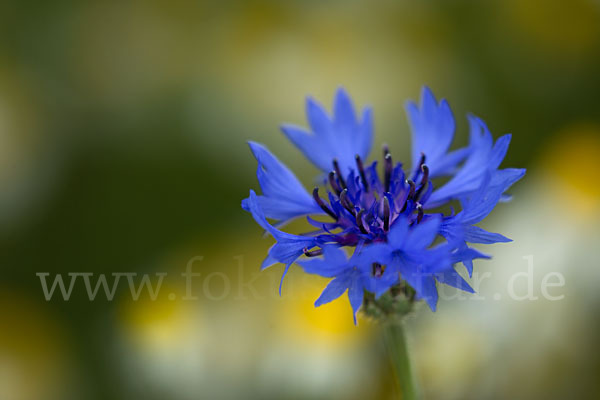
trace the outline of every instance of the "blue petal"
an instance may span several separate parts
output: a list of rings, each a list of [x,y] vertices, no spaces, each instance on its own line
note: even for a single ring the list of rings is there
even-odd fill
[[[464,229],[464,237],[465,241],[473,243],[490,244],[500,242],[511,242],[512,240],[500,234],[496,233],[492,233],[485,230],[476,226],[465,226]]]
[[[435,216],[411,228],[408,235],[404,240],[402,247],[403,249],[420,250],[430,245],[434,240],[438,233],[441,221],[441,217]]]
[[[466,158],[469,154],[471,150],[470,148],[461,148],[456,150],[455,150],[448,153],[442,158],[434,160],[430,163],[429,158],[427,158],[426,163],[428,167],[432,164],[434,168],[434,173],[432,174],[430,168],[430,177],[434,178],[435,177],[452,174],[456,169],[458,164]]]
[[[430,276],[425,276],[421,278],[421,289],[418,293],[419,298],[424,299],[427,303],[432,311],[436,311],[437,304],[438,298],[438,294],[435,279]]]
[[[385,271],[381,277],[370,277],[365,279],[368,283],[369,289],[375,294],[376,300],[392,287],[399,283],[400,279],[400,275],[396,269],[387,267]]]
[[[304,155],[310,161],[323,171],[330,171],[332,168],[332,159],[327,151],[322,151],[319,147],[319,138],[315,135],[311,134],[304,129],[294,125],[288,124],[283,124],[280,128],[286,136]]]
[[[344,251],[334,246],[323,246],[324,258],[313,258],[296,261],[296,263],[302,267],[306,273],[313,274],[329,278],[332,278],[340,274],[349,267],[347,258]]]
[[[327,286],[323,291],[320,296],[315,302],[315,307],[317,307],[330,302],[338,298],[350,287],[351,283],[351,278],[349,274],[344,274],[340,276],[333,279]]]
[[[389,244],[395,248],[401,248],[409,232],[408,223],[406,217],[400,215],[393,223],[388,234],[387,238]]]
[[[357,136],[356,141],[357,151],[355,155],[359,154],[363,160],[367,159],[370,153],[373,143],[373,111],[371,107],[363,107],[362,115],[359,127],[359,132]]]
[[[432,274],[423,274],[416,272],[411,273],[413,274],[405,274],[407,282],[411,285],[416,292],[418,298],[426,301],[432,311],[436,311],[436,307],[438,299],[438,294],[437,289],[434,278]]]
[[[280,231],[268,223],[262,210],[259,205],[257,196],[253,190],[250,190],[250,194],[247,204],[250,212],[255,220],[261,227],[269,232],[274,237],[277,242],[270,248],[268,256],[262,266],[263,269],[271,265],[276,261],[286,265],[281,281],[279,289],[280,295],[283,280],[291,264],[299,258],[303,253],[305,248],[313,248],[316,244],[316,240],[314,237],[298,236]]]
[[[501,163],[504,159],[508,149],[512,136],[511,134],[505,134],[496,140],[496,142],[490,154],[488,162],[488,168],[493,169],[497,169]]]
[[[473,248],[468,247],[463,240],[461,247],[451,255],[451,264],[455,264],[461,261],[466,268],[470,277],[472,277],[473,269],[473,259],[490,259],[491,256],[480,252]]]
[[[461,222],[464,224],[473,224],[477,223],[486,217],[493,209],[502,198],[504,192],[524,175],[525,169],[506,169],[497,171],[493,174],[487,173],[482,182],[481,186],[467,202],[461,215]]]
[[[364,246],[358,255],[356,251],[352,257],[353,262],[356,263],[359,268],[364,268],[364,273],[370,273],[372,263],[377,262],[381,264],[386,264],[391,261],[392,253],[395,250],[391,244],[383,243],[376,243]]]
[[[465,163],[453,178],[444,185],[432,193],[431,197],[427,200],[427,205],[431,207],[442,204],[452,199],[459,198],[469,195],[474,191],[479,188],[486,173],[497,168],[503,159],[510,140],[511,135],[506,135],[498,139],[495,146],[493,143],[493,139],[485,123],[480,119],[474,116],[468,116],[469,120],[471,135],[471,142],[470,144],[471,152]]]
[[[464,203],[462,212],[457,215],[463,225],[470,225],[479,222],[487,216],[491,212],[498,202],[502,194],[505,189],[499,185],[495,188],[490,187],[492,173],[488,171],[485,175],[479,189]]]
[[[422,87],[420,108],[413,102],[408,102],[406,106],[407,113],[411,127],[412,137],[412,148],[413,170],[418,168],[422,152],[426,157],[426,162],[429,168],[430,176],[434,177],[451,173],[458,163],[462,161],[469,153],[469,149],[466,148],[447,153],[453,139],[455,130],[455,121],[451,110],[445,98],[438,103],[429,87]]]
[[[359,278],[358,274],[354,273],[351,282],[350,286],[348,290],[348,296],[353,312],[354,325],[357,325],[357,320],[356,315],[359,309],[363,302],[364,294],[364,288],[362,284],[362,280]]]
[[[284,279],[288,272],[291,265],[291,263],[287,263],[285,266],[284,271],[280,280],[279,289],[278,289],[280,297],[282,294],[282,287],[284,280]]]
[[[401,279],[405,280],[417,293],[422,298],[426,298],[423,294],[423,288],[427,282],[426,283],[426,278],[433,280],[433,273],[423,273],[421,267],[416,263],[408,261],[405,259],[396,257],[393,263],[387,265],[387,268],[393,268],[399,272]]]
[[[462,290],[467,292],[474,293],[474,291],[470,285],[452,268],[452,269],[447,270],[436,274],[436,279],[440,282],[452,287]]]
[[[309,160],[324,172],[329,172],[332,168],[333,159],[337,159],[343,174],[356,169],[355,160],[355,155],[359,155],[364,161],[368,156],[372,145],[373,135],[372,112],[367,107],[363,112],[362,121],[358,121],[350,97],[341,87],[336,93],[333,118],[330,118],[324,108],[317,102],[309,97],[306,102],[306,114],[312,133],[293,125],[282,125],[281,129],[291,142],[302,151]]]
[[[462,261],[471,276],[473,267],[472,258],[483,258],[473,253],[474,250],[467,247],[465,241],[476,243],[486,243],[507,242],[511,240],[497,233],[491,233],[472,225],[485,218],[502,198],[503,192],[524,175],[525,169],[506,169],[493,172],[489,171],[485,173],[479,188],[473,195],[464,202],[462,211],[455,216],[445,218],[440,228],[440,232],[446,239],[455,243],[461,248],[454,256],[453,263]],[[468,256],[476,256],[469,259]]]
[[[263,195],[258,197],[258,203],[266,217],[285,222],[300,216],[310,214],[323,214],[321,209],[307,192],[293,173],[261,144],[253,142],[248,143],[258,163],[257,176]],[[242,208],[249,211],[248,199],[242,200]]]
[[[385,243],[377,243],[364,246],[360,252],[355,251],[349,262],[357,271],[360,275],[361,283],[364,289],[374,293],[377,299],[379,297],[393,286],[399,282],[399,278],[398,270],[392,265],[394,249],[389,245]],[[375,278],[372,274],[372,267],[373,263],[378,263],[383,265],[387,265],[387,267],[381,276]]]
[[[301,266],[306,273],[313,274],[328,278],[332,278],[340,274],[345,268],[338,265],[333,265],[323,259],[304,259],[296,262],[297,264]]]
[[[324,257],[327,261],[333,265],[337,265],[339,266],[347,264],[348,262],[346,254],[343,250],[335,246],[324,246],[323,249]]]
[[[278,261],[278,260],[274,258],[271,254],[268,254],[267,256],[261,265],[260,269],[261,271],[279,262]]]
[[[446,243],[430,249],[421,250],[421,251],[410,254],[411,258],[416,262],[421,264],[420,270],[424,273],[432,274],[449,269],[452,265],[451,258],[451,252],[454,247],[450,244]]]
[[[467,270],[469,277],[472,277],[473,272],[474,268],[473,261],[472,259],[468,259],[463,261],[463,264]]]
[[[311,97],[307,97],[306,104],[306,109],[307,119],[311,129],[316,135],[321,137],[326,138],[330,137],[332,133],[331,130],[331,122],[328,115],[326,110],[322,105]]]
[[[475,249],[464,245],[453,253],[451,255],[451,263],[454,264],[459,262],[463,262],[467,260],[480,259],[488,259],[492,258],[489,255],[482,253]]]
[[[526,174],[526,169],[506,168],[507,169],[498,170],[493,174],[490,186],[494,188],[499,186],[503,188],[505,191],[522,178]]]

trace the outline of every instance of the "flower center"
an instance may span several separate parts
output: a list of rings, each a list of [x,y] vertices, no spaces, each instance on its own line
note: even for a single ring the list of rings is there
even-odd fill
[[[327,202],[319,196],[319,190],[316,186],[313,191],[313,199],[325,213],[333,219],[334,223],[311,222],[329,234],[321,236],[325,242],[331,242],[346,246],[355,246],[361,243],[366,243],[386,241],[387,233],[400,215],[406,216],[409,224],[419,224],[425,216],[422,204],[430,195],[432,188],[429,179],[429,167],[425,164],[426,156],[422,155],[418,167],[413,173],[411,177],[407,179],[400,163],[394,165],[388,147],[383,146],[383,183],[380,179],[377,170],[377,161],[366,168],[360,156],[355,155],[356,169],[344,176],[336,159],[332,163],[333,168],[326,178],[329,188]]]

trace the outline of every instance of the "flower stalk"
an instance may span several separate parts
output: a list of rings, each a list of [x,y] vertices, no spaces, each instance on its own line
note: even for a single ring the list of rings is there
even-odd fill
[[[392,319],[384,325],[383,330],[385,346],[391,362],[398,390],[401,395],[400,398],[403,400],[414,400],[419,398],[417,387],[414,380],[412,371],[404,327],[402,321],[396,319]]]

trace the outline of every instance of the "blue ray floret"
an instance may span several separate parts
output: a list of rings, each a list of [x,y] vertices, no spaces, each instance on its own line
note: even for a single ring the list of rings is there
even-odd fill
[[[320,208],[291,171],[283,164],[261,144],[253,142],[248,143],[258,163],[257,172],[257,176],[263,195],[257,197],[258,205],[266,217],[276,220],[282,223],[303,215],[318,214],[323,212]],[[245,210],[249,211],[248,199],[244,199],[242,206]]]
[[[306,101],[306,113],[310,128],[310,132],[294,125],[286,124],[282,125],[281,129],[291,142],[314,164],[324,172],[329,172],[334,159],[338,160],[340,170],[345,176],[350,170],[355,168],[354,156],[358,155],[364,159],[368,156],[372,145],[373,131],[372,111],[369,107],[363,110],[361,120],[357,118],[351,99],[344,89],[340,88],[336,93],[333,110],[333,116],[330,117],[322,105],[310,97]]]
[[[283,132],[324,174],[324,188],[315,187],[310,195],[292,172],[261,144],[248,142],[258,163],[257,176],[262,192],[260,196],[250,190],[250,196],[242,201],[242,206],[276,241],[263,264],[263,269],[278,262],[286,265],[282,279],[294,262],[307,272],[332,279],[316,302],[316,306],[332,301],[347,292],[355,320],[357,311],[370,298],[377,299],[388,293],[395,297],[401,287],[412,301],[422,299],[435,311],[438,299],[437,284],[446,284],[468,292],[474,291],[455,269],[456,264],[463,263],[471,276],[474,259],[490,257],[470,247],[470,243],[486,244],[511,241],[501,234],[488,232],[477,226],[498,203],[509,198],[505,191],[525,175],[525,169],[499,169],[512,136],[506,134],[495,141],[485,123],[475,116],[469,116],[470,142],[467,147],[450,150],[455,131],[455,122],[448,103],[443,99],[438,102],[428,88],[423,88],[419,105],[409,101],[406,108],[413,136],[412,167],[406,171],[401,163],[394,162],[387,146],[383,146],[382,162],[366,163],[373,141],[371,109],[365,108],[359,120],[349,95],[341,88],[336,92],[332,117],[314,99],[308,98],[306,106],[310,131],[290,125],[282,125]],[[298,217],[304,217],[316,229],[308,234],[296,235],[283,232],[278,227]],[[458,201],[462,210],[445,214],[441,208]],[[445,184],[435,185],[436,177],[448,176]]]
[[[431,177],[451,174],[459,163],[468,155],[469,148],[459,149],[448,153],[455,131],[455,123],[453,115],[447,101],[443,99],[438,103],[429,88],[425,87],[422,90],[420,107],[412,101],[407,102],[406,109],[412,130],[412,146],[413,168],[417,168],[422,153],[426,154]]]

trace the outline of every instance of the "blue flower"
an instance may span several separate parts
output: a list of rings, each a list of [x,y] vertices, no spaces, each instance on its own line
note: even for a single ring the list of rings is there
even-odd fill
[[[455,129],[455,122],[446,100],[437,101],[429,88],[423,88],[419,107],[410,101],[406,107],[413,134],[412,167],[406,171],[401,163],[394,163],[388,147],[383,146],[383,163],[366,163],[372,143],[372,116],[370,108],[365,109],[359,122],[349,97],[342,88],[335,95],[333,118],[310,97],[307,101],[307,116],[312,133],[287,124],[282,127],[284,134],[326,175],[324,188],[315,187],[310,195],[290,170],[260,144],[250,142],[250,147],[258,163],[257,175],[263,195],[258,196],[253,192],[241,204],[276,241],[263,264],[264,268],[279,262],[285,265],[284,276],[295,261],[307,272],[332,279],[316,302],[316,306],[332,301],[347,291],[355,320],[366,292],[377,298],[400,287],[409,287],[435,311],[438,299],[437,284],[446,284],[468,292],[474,291],[453,266],[463,262],[471,276],[474,259],[490,257],[470,247],[469,243],[492,243],[510,241],[502,235],[485,231],[475,225],[488,215],[498,203],[509,199],[506,190],[524,175],[525,169],[499,169],[512,136],[504,135],[495,142],[484,121],[474,116],[469,116],[470,144],[466,147],[449,152]],[[277,226],[304,215],[315,230],[306,235],[295,235],[283,232],[268,222],[267,218],[274,220]],[[461,205],[461,212],[445,215],[433,209],[458,201]],[[432,179],[441,176],[449,176],[448,182],[436,188]],[[351,251],[349,258],[342,248]]]

